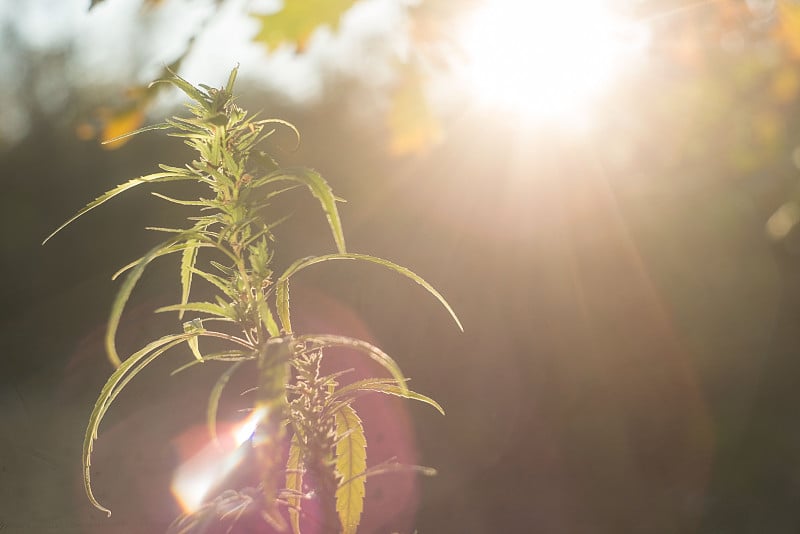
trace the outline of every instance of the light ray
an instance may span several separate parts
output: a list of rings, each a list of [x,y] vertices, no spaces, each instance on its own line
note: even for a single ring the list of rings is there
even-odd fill
[[[254,410],[246,419],[230,428],[226,431],[218,434],[218,444],[210,439],[201,447],[199,451],[181,464],[176,471],[171,488],[173,495],[183,511],[189,513],[197,510],[208,496],[208,491],[222,481],[240,464],[245,455],[245,451],[240,446],[251,438],[259,421],[264,416],[263,411]]]

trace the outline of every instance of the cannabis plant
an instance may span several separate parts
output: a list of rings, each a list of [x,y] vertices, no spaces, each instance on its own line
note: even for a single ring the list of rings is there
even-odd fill
[[[237,519],[247,505],[257,504],[262,518],[276,530],[299,532],[304,503],[312,494],[321,503],[323,531],[356,532],[362,514],[366,479],[371,475],[402,467],[390,461],[367,468],[365,433],[352,401],[372,391],[421,401],[443,411],[433,399],[409,390],[401,370],[392,358],[368,342],[339,335],[294,332],[291,322],[289,288],[293,275],[315,264],[342,259],[377,263],[417,282],[443,304],[460,328],[457,317],[440,293],[415,273],[388,260],[347,251],[335,195],[325,180],[314,170],[282,168],[273,157],[259,147],[279,127],[289,127],[300,138],[292,125],[276,119],[260,119],[238,107],[232,93],[237,69],[233,70],[224,88],[196,87],[176,75],[157,81],[171,83],[189,96],[189,118],[175,117],[129,134],[160,128],[181,139],[196,152],[196,159],[182,167],[160,165],[161,171],[124,182],[91,202],[49,236],[89,211],[135,186],[167,182],[195,182],[205,187],[208,195],[186,200],[153,193],[160,199],[197,210],[184,228],[155,228],[169,237],[113,276],[126,275],[111,308],[105,342],[108,357],[116,368],[103,387],[91,413],[83,445],[84,485],[89,501],[100,510],[112,513],[94,497],[91,482],[91,455],[100,424],[116,397],[145,367],[171,349],[185,343],[194,357],[185,367],[214,360],[228,365],[210,392],[206,416],[210,434],[216,436],[217,409],[223,389],[235,371],[248,364],[256,366],[254,413],[258,420],[250,441],[260,482],[257,487],[227,491],[208,502],[203,511],[224,510],[225,520]],[[148,265],[161,256],[179,255],[180,302],[155,311],[177,313],[180,331],[146,343],[141,349],[123,359],[117,351],[115,337],[126,302]],[[320,204],[332,233],[337,252],[299,259],[279,272],[273,263],[275,248],[274,227],[280,222],[271,206],[287,192],[297,187],[307,188]],[[382,365],[390,376],[345,383],[340,379],[346,371],[324,376],[320,370],[326,348],[345,347],[359,352]],[[189,532],[201,522],[200,512],[178,518],[171,528],[176,532]],[[194,282],[207,283],[214,300],[192,300]],[[214,351],[200,346],[201,339],[215,338]],[[288,442],[288,458],[284,457],[282,444]]]

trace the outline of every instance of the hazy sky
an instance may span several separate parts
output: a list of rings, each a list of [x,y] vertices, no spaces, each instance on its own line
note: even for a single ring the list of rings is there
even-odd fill
[[[164,0],[155,8],[142,8],[143,0],[105,0],[90,11],[87,0],[19,0],[0,3],[0,43],[15,42],[30,53],[46,56],[65,50],[61,71],[69,84],[80,89],[147,83],[159,75],[160,69],[180,55],[192,35],[202,28],[192,51],[181,67],[181,74],[194,83],[221,84],[234,64],[240,64],[240,77],[286,96],[298,104],[312,101],[322,95],[324,75],[333,71],[346,78],[361,76],[368,84],[380,86],[392,80],[393,72],[387,58],[403,52],[402,29],[405,5],[395,0],[362,0],[346,13],[336,34],[326,28],[315,33],[305,54],[296,54],[286,47],[268,53],[264,47],[251,41],[258,29],[256,20],[248,16],[249,12],[267,13],[278,9],[280,4],[273,0],[227,0],[215,14],[213,0]],[[12,104],[18,100],[27,59],[10,51],[0,56],[0,97],[11,106],[0,108],[0,136],[11,139],[24,137],[27,122],[23,106]],[[36,82],[35,95],[44,106],[59,107],[66,93],[55,85],[65,82],[54,73]],[[173,92],[164,92],[166,101],[180,97]]]

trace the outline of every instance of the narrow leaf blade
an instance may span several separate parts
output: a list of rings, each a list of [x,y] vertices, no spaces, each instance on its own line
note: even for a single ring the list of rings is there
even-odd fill
[[[190,302],[185,304],[179,304],[162,307],[155,310],[158,313],[174,311],[182,312],[191,311],[205,313],[214,316],[230,320],[234,320],[231,312],[220,305],[207,302]]]
[[[162,130],[169,129],[173,126],[167,123],[157,123],[159,124],[150,125],[136,129],[132,131],[128,132],[110,139],[105,140],[101,143],[104,145],[114,143],[119,141],[130,137],[142,133],[155,130]]]
[[[307,341],[313,343],[318,344],[324,347],[334,347],[334,346],[351,348],[359,351],[367,355],[387,370],[405,394],[409,391],[405,385],[406,380],[401,371],[397,363],[389,356],[379,348],[372,344],[365,341],[344,336],[324,334],[320,335],[315,334],[313,335],[299,336],[297,340],[303,342]]]
[[[454,320],[461,331],[463,332],[463,327],[459,319],[452,308],[443,296],[431,285],[421,277],[409,269],[388,260],[370,255],[351,253],[340,253],[318,256],[307,257],[296,261],[286,269],[286,271],[279,277],[279,281],[287,279],[297,272],[312,265],[328,261],[343,260],[356,260],[370,262],[380,265],[396,272],[414,281],[423,287],[439,301],[445,308]]]
[[[193,270],[197,256],[197,252],[196,241],[192,240],[187,242],[187,246],[183,251],[181,261],[181,305],[187,305],[191,288]],[[179,320],[182,320],[185,310],[181,309],[179,312]]]
[[[188,180],[193,178],[184,174],[177,174],[173,172],[160,172],[132,179],[124,183],[119,185],[103,194],[88,204],[46,237],[42,243],[43,245],[64,228],[89,211],[102,204],[114,197],[140,184],[181,180]]]
[[[124,281],[114,300],[109,318],[105,339],[105,346],[108,358],[115,367],[119,367],[121,363],[116,347],[115,340],[116,334],[123,310],[136,284],[141,277],[148,264],[159,255],[163,255],[163,250],[167,249],[174,245],[180,239],[172,239],[153,248],[139,260],[139,261],[132,269]]]
[[[289,288],[289,284],[288,279],[283,279],[277,281],[276,288],[276,303],[278,315],[281,322],[282,329],[284,334],[288,334],[292,333],[292,329],[290,317]]]
[[[346,249],[345,240],[340,217],[336,203],[337,199],[327,181],[318,173],[310,169],[301,169],[290,172],[283,170],[269,178],[269,180],[289,180],[299,182],[306,185],[309,189],[314,197],[318,199],[328,221],[337,249],[340,254],[346,253]]]
[[[153,81],[150,86],[160,83],[168,83],[177,87],[193,100],[208,110],[209,103],[204,94],[197,88],[174,72],[168,70],[171,76],[170,77]]]
[[[186,243],[177,243],[161,250],[157,257],[184,250],[187,246]],[[137,265],[143,258],[142,256],[119,269],[111,278],[112,280],[116,280],[118,277]],[[206,247],[211,245],[203,243],[194,245],[198,247]]]
[[[176,334],[163,337],[150,343],[120,364],[105,383],[91,413],[84,438],[82,457],[84,472],[84,488],[90,502],[98,509],[105,512],[110,516],[112,512],[100,504],[94,496],[91,484],[91,457],[94,441],[97,437],[100,424],[111,403],[121,390],[142,368],[168,349],[184,341],[194,334]],[[132,373],[126,374],[140,362],[143,362]]]
[[[214,442],[218,444],[217,423],[217,417],[221,396],[225,387],[234,373],[236,372],[243,362],[239,361],[232,365],[222,373],[215,383],[209,395],[206,416],[209,433]]]
[[[201,319],[193,319],[193,320],[183,323],[184,332],[188,334],[196,334],[188,339],[187,338],[187,343],[191,350],[194,356],[198,361],[203,362],[204,360],[199,348],[199,344],[198,335],[204,331]]]
[[[377,392],[419,401],[429,405],[433,407],[443,415],[445,415],[444,409],[434,400],[427,396],[407,389],[400,386],[397,382],[371,378],[352,383],[339,389],[332,395],[332,399],[347,397],[354,397],[361,393]]]

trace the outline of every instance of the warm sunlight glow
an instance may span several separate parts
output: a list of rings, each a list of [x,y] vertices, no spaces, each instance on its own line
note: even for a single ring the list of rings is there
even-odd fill
[[[535,118],[565,120],[578,119],[585,113],[591,101],[607,88],[628,61],[644,48],[648,37],[645,29],[614,14],[606,4],[599,0],[568,1],[546,0],[531,2],[512,0],[485,0],[465,22],[459,37],[466,55],[465,75],[471,90],[482,103]]]
[[[177,470],[171,488],[173,494],[183,511],[188,513],[197,510],[202,504],[209,490],[215,485],[221,482],[242,460],[243,452],[239,447],[252,436],[259,421],[263,415],[263,411],[253,411],[246,419],[218,436],[219,443],[209,441],[201,446],[200,450],[182,463]]]

